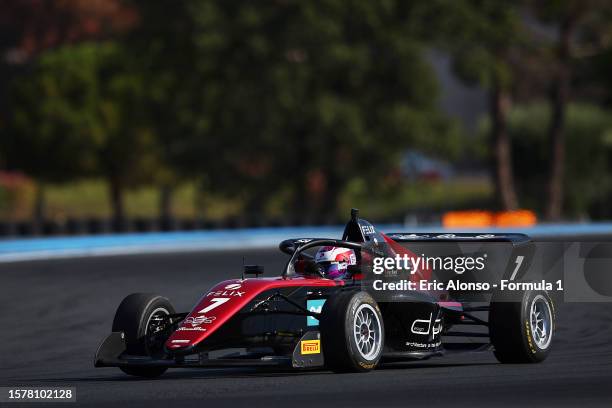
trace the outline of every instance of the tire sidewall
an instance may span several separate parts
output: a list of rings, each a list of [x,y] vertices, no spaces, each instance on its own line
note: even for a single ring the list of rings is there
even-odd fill
[[[550,351],[555,336],[556,322],[555,310],[554,303],[546,291],[527,291],[524,296],[521,307],[521,329],[524,346],[531,360],[535,362],[539,362],[544,360]],[[530,316],[531,312],[531,308],[535,298],[539,296],[542,296],[549,306],[551,314],[551,323],[550,341],[545,349],[540,348],[537,344],[533,335]]]
[[[167,314],[171,314],[175,313],[173,306],[167,298],[161,296],[142,294],[134,294],[126,297],[118,309],[113,324],[113,331],[123,331],[126,337],[126,343],[128,354],[150,356],[156,351],[148,349],[146,339],[146,332],[149,321],[153,314],[159,311]]]
[[[345,340],[349,354],[354,365],[355,369],[364,371],[371,370],[376,367],[381,358],[384,347],[384,325],[382,315],[379,306],[371,296],[365,292],[356,292],[352,297],[347,305],[344,323],[344,328]],[[362,304],[366,304],[372,307],[377,315],[380,327],[380,334],[381,338],[380,349],[375,357],[370,360],[364,358],[359,351],[354,334],[354,323],[357,311]]]

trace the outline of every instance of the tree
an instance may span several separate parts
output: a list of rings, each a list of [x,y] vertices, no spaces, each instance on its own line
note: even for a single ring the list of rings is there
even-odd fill
[[[580,104],[572,103],[567,106],[564,128],[564,140],[571,154],[566,156],[565,163],[564,192],[565,212],[568,216],[584,218],[592,214],[601,218],[610,216],[608,200],[612,190],[612,177],[610,177],[611,155],[612,115],[605,109],[589,104]],[[510,113],[508,123],[514,152],[521,157],[521,162],[514,165],[514,173],[523,181],[519,187],[521,195],[528,206],[543,212],[549,204],[542,200],[542,187],[547,182],[550,150],[548,130],[554,117],[551,113],[554,108],[545,102],[515,107]]]
[[[377,3],[328,0],[321,2],[286,2],[264,3],[212,1],[193,2],[191,6],[199,74],[202,82],[198,117],[205,118],[196,137],[214,151],[216,156],[209,164],[219,162],[224,164],[211,177],[212,187],[230,192],[242,192],[248,213],[257,214],[263,211],[268,197],[275,194],[286,194],[296,215],[309,214],[316,218],[336,216],[338,196],[349,180],[355,177],[366,178],[375,190],[377,181],[391,171],[407,146],[420,146],[430,150],[445,150],[456,128],[438,112],[436,104],[437,84],[433,73],[423,57],[423,46],[418,36],[423,25],[417,7],[401,1]],[[203,145],[196,140],[191,146]]]
[[[94,82],[89,85],[98,90],[97,105],[91,113],[95,120],[91,129],[93,133],[100,136],[97,148],[97,172],[108,180],[110,202],[113,215],[114,229],[121,230],[125,229],[124,193],[126,188],[153,181],[160,164],[158,142],[152,130],[145,110],[146,104],[146,83],[139,65],[129,57],[129,51],[115,43],[104,43],[90,46],[86,45],[75,48],[77,52],[92,52],[96,63],[92,75]]]
[[[93,80],[93,60],[84,55],[77,59],[65,51],[47,53],[38,60],[29,74],[18,79],[11,88],[11,119],[8,123],[2,139],[2,148],[8,167],[22,170],[39,181],[37,197],[33,217],[39,224],[44,215],[44,185],[51,182],[58,183],[74,180],[92,173],[95,167],[95,149],[97,134],[88,131],[94,119],[91,113],[96,103],[96,89],[90,86]],[[66,63],[67,57],[70,63]]]
[[[87,0],[65,0],[61,1],[47,0],[4,0],[0,18],[0,116],[3,112],[6,101],[6,91],[14,75],[35,61],[38,55],[46,50],[87,40],[102,40],[130,29],[139,20],[135,9],[122,0],[91,1]]]
[[[196,67],[202,64],[195,52],[195,37],[188,2],[152,2],[144,0],[133,1],[139,12],[139,23],[125,38],[125,45],[130,51],[130,57],[147,87],[143,88],[142,109],[144,118],[155,139],[158,160],[157,167],[152,175],[153,180],[160,190],[159,211],[160,219],[169,221],[172,214],[171,204],[173,191],[176,183],[185,178],[196,179],[201,176],[197,170],[208,173],[209,169],[203,170],[201,162],[210,164],[214,156],[206,144],[209,137],[202,129],[207,121],[207,114],[197,116],[194,108],[198,103],[200,94],[204,91],[205,86]],[[187,135],[198,135],[197,139]]]
[[[548,130],[549,150],[550,154],[546,195],[547,206],[545,212],[546,218],[550,220],[558,220],[562,215],[565,166],[565,139],[566,107],[570,100],[572,83],[575,78],[574,71],[577,59],[587,55],[591,56],[595,53],[599,53],[610,47],[610,34],[612,30],[612,14],[608,9],[608,2],[595,0],[583,1],[568,0],[560,1],[544,1],[533,1],[533,7],[540,20],[546,23],[555,25],[558,31],[556,39],[551,46],[553,50],[552,57],[549,61],[550,65],[554,67],[550,88],[551,119]]]
[[[51,105],[44,108],[37,105],[37,95],[51,98],[50,92],[62,92],[58,89],[65,85],[69,75],[59,73],[63,68],[74,77],[74,83],[84,80],[77,72],[81,64],[66,61],[71,66],[59,67],[58,56],[45,55],[42,62],[36,60],[46,50],[86,40],[99,40],[127,30],[134,25],[138,17],[134,9],[120,0],[97,2],[85,0],[68,0],[59,2],[51,0],[36,0],[30,1],[8,0],[3,3],[3,11],[0,17],[0,31],[2,38],[0,46],[0,123],[9,123],[9,129],[3,132],[4,146],[0,146],[0,150],[6,150],[6,166],[21,165],[30,173],[40,175],[34,214],[38,226],[44,215],[44,184],[49,181],[65,181],[79,177],[81,166],[78,160],[70,160],[64,155],[87,144],[86,140],[77,141],[78,130],[73,129],[76,133],[62,137],[72,119],[50,112],[54,109]],[[37,162],[41,157],[34,154],[28,158],[23,143],[35,138],[33,150],[48,157],[57,157],[58,163]],[[10,86],[14,77],[28,74],[36,76],[31,84],[21,76],[19,86]],[[46,123],[50,116],[58,119],[53,123]],[[19,117],[4,116],[9,110]],[[7,100],[6,96],[13,97],[18,100]]]
[[[166,194],[180,177],[197,178],[211,190],[243,200],[246,213],[258,217],[276,199],[294,209],[294,215],[331,218],[337,214],[337,198],[348,182],[356,178],[366,181],[373,191],[394,170],[404,149],[414,146],[430,152],[452,152],[459,143],[456,126],[439,112],[436,103],[437,85],[434,74],[424,58],[422,6],[397,0],[379,3],[327,0],[320,2],[229,2],[217,0],[198,0],[190,2],[131,2],[139,11],[140,23],[121,43],[81,44],[49,51],[57,59],[56,76],[62,66],[84,58],[82,69],[88,83],[80,84],[95,103],[81,106],[79,96],[63,92],[74,85],[69,77],[58,93],[71,121],[84,116],[90,121],[81,129],[94,144],[96,170],[109,180],[115,219],[123,219],[122,190],[145,180],[161,184]],[[168,215],[167,198],[161,208]]]
[[[41,181],[56,182],[71,181],[79,177],[100,174],[108,180],[110,203],[116,228],[121,229],[124,218],[123,193],[126,188],[149,180],[158,160],[155,139],[143,118],[142,103],[144,84],[139,72],[125,62],[130,60],[122,48],[112,42],[98,43],[87,43],[64,47],[44,53],[40,58],[33,73],[19,79],[15,88],[11,130],[5,147],[9,164],[26,172]]]
[[[522,58],[528,49],[526,33],[517,2],[508,0],[494,2],[485,0],[465,0],[453,2],[435,1],[431,3],[428,15],[434,23],[433,32],[437,32],[438,41],[453,55],[453,65],[458,76],[468,83],[477,83],[489,91],[489,115],[491,122],[489,142],[492,154],[491,164],[498,203],[506,210],[516,209],[519,204],[512,168],[512,157],[511,142],[507,127],[507,117],[512,105],[516,71],[522,62]]]
[[[88,0],[65,0],[61,1],[47,0],[4,0],[3,5],[3,12],[0,16],[0,28],[3,40],[0,44],[0,52],[4,52],[3,59],[13,64],[23,64],[29,62],[41,52],[51,48],[87,40],[98,40],[107,38],[113,34],[129,30],[138,21],[138,15],[134,9],[121,0],[92,1]]]

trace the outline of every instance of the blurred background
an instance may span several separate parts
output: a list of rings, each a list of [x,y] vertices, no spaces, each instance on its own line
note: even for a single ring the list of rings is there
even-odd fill
[[[122,0],[3,0],[0,18],[0,236],[45,235],[297,225],[339,224],[347,218],[349,207],[359,207],[364,218],[377,222],[459,225],[530,225],[537,222],[612,220],[612,45],[612,8],[609,1],[363,0],[172,1]]]

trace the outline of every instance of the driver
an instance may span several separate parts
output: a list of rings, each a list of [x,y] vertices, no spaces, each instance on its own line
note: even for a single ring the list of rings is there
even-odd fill
[[[337,279],[344,278],[347,272],[349,265],[356,265],[357,263],[354,250],[340,247],[326,246],[320,248],[315,255],[315,261],[319,269],[324,277],[330,279]]]

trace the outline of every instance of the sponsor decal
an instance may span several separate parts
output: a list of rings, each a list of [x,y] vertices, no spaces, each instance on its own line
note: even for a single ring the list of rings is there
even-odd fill
[[[307,243],[312,241],[312,239],[299,239],[295,240],[295,243]]]
[[[325,299],[316,299],[312,300],[307,300],[307,310],[311,312],[317,313],[321,313],[323,305],[324,305],[325,301]],[[307,316],[307,326],[318,326],[319,324],[319,320],[314,317],[310,316]]]
[[[441,321],[443,319],[437,319],[433,322],[433,315],[434,314],[430,313],[430,319],[420,319],[414,320],[411,328],[411,332],[415,334],[424,335],[429,335],[430,333],[434,336],[440,333],[442,328]]]
[[[182,323],[181,327],[178,328],[178,331],[206,331],[206,329],[200,326],[203,324],[211,324],[217,318],[214,316],[209,316],[203,315],[201,316],[191,316],[186,318]],[[208,306],[217,306],[221,303],[215,302]]]
[[[416,239],[425,239],[430,237],[429,235],[425,234],[420,235],[414,234],[390,234],[390,237],[394,239],[398,239],[402,240],[403,239],[407,240]]]
[[[441,342],[429,343],[410,342],[406,342],[405,345],[410,347],[421,348],[436,348],[440,346],[441,346]]]
[[[373,226],[369,225],[363,225],[362,224],[361,229],[364,235],[370,235],[375,233],[375,230]]]
[[[229,284],[222,290],[213,291],[208,293],[207,296],[213,296],[217,297],[221,296],[228,297],[241,297],[246,293],[243,291],[238,290],[242,286],[239,284]]]
[[[300,352],[302,355],[313,354],[319,354],[321,351],[320,344],[320,340],[304,340],[300,342]]]
[[[203,332],[208,330],[200,326],[196,326],[194,327],[180,327],[176,330],[179,331],[199,331]]]
[[[191,316],[185,319],[183,323],[185,324],[189,324],[193,326],[198,326],[202,324],[209,324],[216,320],[216,317],[214,316],[209,317],[205,315],[201,315],[203,316]]]
[[[443,234],[434,235],[426,234],[406,234],[398,233],[388,235],[393,239],[405,240],[424,239],[459,239],[468,240],[489,239],[499,237],[503,237],[503,235],[486,234],[472,235]]]

